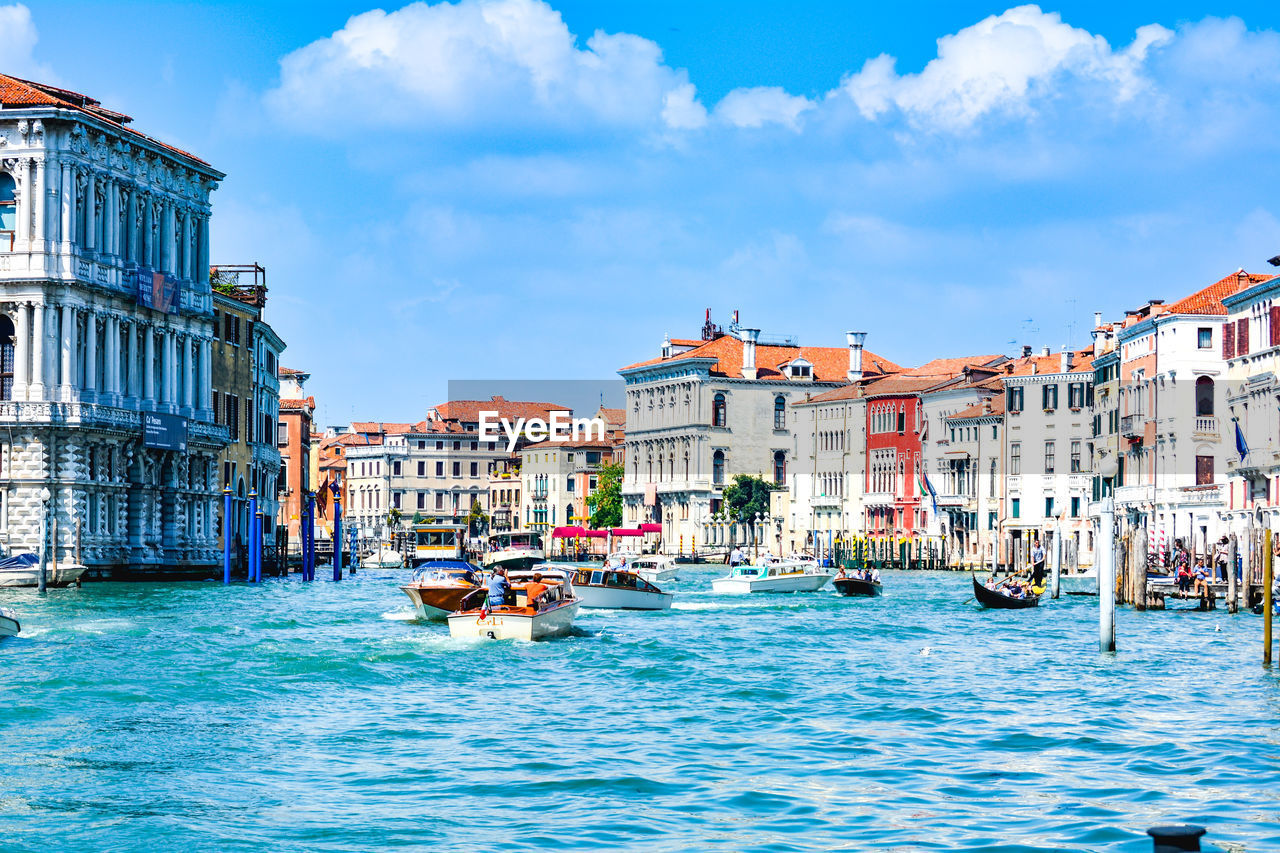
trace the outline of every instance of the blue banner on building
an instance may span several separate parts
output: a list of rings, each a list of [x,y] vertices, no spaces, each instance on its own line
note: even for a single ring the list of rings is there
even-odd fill
[[[177,279],[170,275],[144,267],[136,270],[136,288],[138,305],[167,313],[176,314],[179,308],[179,291]]]
[[[144,447],[185,452],[187,447],[188,425],[186,418],[170,414],[143,412],[142,416]]]

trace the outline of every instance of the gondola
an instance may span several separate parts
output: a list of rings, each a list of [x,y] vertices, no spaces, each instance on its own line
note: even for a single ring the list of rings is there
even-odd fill
[[[833,585],[838,593],[845,596],[862,596],[874,597],[882,595],[882,587],[881,583],[869,580],[849,577],[837,578],[833,581]]]
[[[983,607],[995,609],[1024,609],[1038,606],[1039,596],[1037,595],[1026,598],[1013,598],[998,591],[988,589],[977,580],[976,576],[972,576],[974,595],[977,600]]]

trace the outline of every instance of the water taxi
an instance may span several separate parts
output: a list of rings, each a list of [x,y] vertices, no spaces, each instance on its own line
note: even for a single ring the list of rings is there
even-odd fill
[[[796,561],[767,556],[757,565],[744,564],[732,568],[728,576],[712,580],[713,590],[718,593],[774,593],[815,591],[822,588],[834,575],[813,563],[807,564]]]
[[[450,636],[456,638],[516,639],[530,641],[562,636],[569,633],[580,605],[573,586],[571,574],[560,568],[538,567],[547,591],[531,606],[527,599],[527,587],[533,580],[533,571],[510,572],[511,595],[506,604],[490,610],[485,603],[486,592],[482,589],[472,593],[464,603],[466,609],[448,616]]]
[[[856,596],[877,597],[882,594],[882,586],[878,578],[878,573],[864,571],[851,573],[847,573],[843,571],[837,574],[832,582],[837,592],[844,596]]]
[[[634,572],[629,565],[626,569],[581,568],[576,571],[573,584],[575,594],[581,601],[583,608],[594,609],[665,610],[671,607],[673,594],[664,592],[650,581]]]
[[[11,610],[6,608],[0,608],[0,638],[17,635],[21,629],[15,613]]]
[[[411,581],[401,588],[413,603],[419,619],[442,619],[461,608],[464,599],[473,592],[481,588],[479,569],[470,563],[459,560],[429,560],[415,569]]]
[[[418,565],[424,561],[436,559],[451,559],[458,560],[463,559],[468,528],[465,524],[429,523],[414,524],[414,566]]]
[[[624,565],[626,570],[637,574],[642,578],[652,584],[661,584],[676,580],[678,571],[675,559],[669,556],[657,555],[632,556]]]
[[[32,553],[22,553],[0,560],[0,587],[38,587],[40,572],[38,555]],[[77,582],[87,569],[84,565],[67,563],[48,563],[46,581],[48,587],[64,587]]]
[[[484,568],[488,571],[499,566],[515,570],[523,570],[545,561],[545,555],[542,537],[538,533],[515,531],[489,535],[481,562]]]

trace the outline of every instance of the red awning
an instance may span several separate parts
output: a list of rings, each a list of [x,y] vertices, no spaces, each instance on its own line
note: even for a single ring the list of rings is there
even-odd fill
[[[643,533],[653,533],[662,534],[662,527],[660,524],[652,523],[641,523],[639,530]]]
[[[643,531],[639,529],[617,528],[612,528],[611,532],[614,537],[638,537],[643,536]]]
[[[563,527],[555,527],[552,533],[552,538],[571,538],[586,536],[586,531],[581,527],[577,526],[567,526]]]
[[[602,530],[592,530],[588,529],[584,531],[584,536],[588,538],[599,539],[604,539],[608,537],[608,531]]]

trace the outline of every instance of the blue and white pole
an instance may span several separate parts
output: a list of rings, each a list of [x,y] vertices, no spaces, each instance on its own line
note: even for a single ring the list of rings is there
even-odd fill
[[[333,578],[335,582],[340,581],[342,576],[342,547],[343,543],[342,532],[342,509],[338,491],[334,491],[334,525],[332,541],[333,545]]]
[[[301,525],[303,580],[308,581],[312,580],[313,562],[314,555],[313,546],[313,530],[314,496],[308,492],[305,498],[305,509]]]
[[[255,582],[261,582],[262,578],[262,571],[264,552],[264,515],[260,510],[256,515],[255,522],[254,549],[256,554],[255,561]]]
[[[223,518],[222,522],[223,546],[223,563],[224,573],[223,578],[224,584],[229,584],[231,580],[232,542],[232,493],[230,487],[225,487],[223,493]]]
[[[251,584],[256,578],[256,569],[255,562],[257,550],[254,540],[256,533],[256,520],[258,512],[257,490],[251,490],[249,497],[249,513],[247,537],[247,550],[248,556],[247,579]]]

